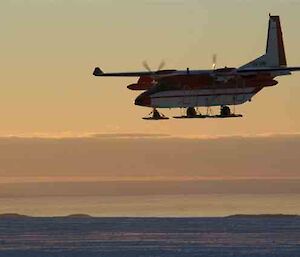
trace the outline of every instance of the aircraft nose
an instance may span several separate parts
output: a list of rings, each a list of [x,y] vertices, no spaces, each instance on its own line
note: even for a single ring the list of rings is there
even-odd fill
[[[145,93],[143,93],[136,98],[135,101],[135,105],[142,106],[152,107],[151,106],[151,99],[149,95]]]

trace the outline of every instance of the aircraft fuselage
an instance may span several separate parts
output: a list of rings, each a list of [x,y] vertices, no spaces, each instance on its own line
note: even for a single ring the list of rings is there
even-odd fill
[[[244,76],[234,75],[230,73],[226,74],[217,74],[214,78],[211,74],[193,76],[189,75],[183,76],[176,76],[163,78],[154,86],[141,94],[136,98],[135,103],[136,105],[156,108],[176,108],[199,107],[203,106],[207,107],[211,106],[234,105],[239,105],[251,100],[253,96],[265,87],[270,86],[275,86],[278,82],[269,74],[265,74]]]

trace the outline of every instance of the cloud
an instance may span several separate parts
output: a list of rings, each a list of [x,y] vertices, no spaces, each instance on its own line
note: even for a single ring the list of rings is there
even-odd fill
[[[171,136],[167,134],[154,134],[148,133],[150,134],[144,133],[113,133],[105,134],[101,133],[103,134],[91,134],[88,136],[95,138],[115,138],[119,139],[124,138],[124,139],[135,138],[167,138]]]
[[[92,193],[107,194],[115,192],[119,194],[133,193],[140,194],[154,192],[168,193],[183,192],[189,193],[226,192],[297,192],[293,189],[299,188],[300,178],[299,169],[300,133],[286,134],[237,135],[226,136],[218,135],[214,137],[200,136],[186,137],[157,134],[130,133],[122,134],[106,134],[88,133],[73,135],[68,134],[52,135],[6,136],[0,137],[0,173],[1,185],[0,195],[18,195],[28,191],[31,195],[42,194],[66,193],[69,187],[71,194],[78,192],[82,194]]]
[[[4,137],[0,138],[0,177],[97,177],[102,178],[106,177],[124,179],[128,177],[160,177],[171,178],[176,177],[233,178],[252,177],[256,178],[273,177],[299,177],[299,170],[300,134],[288,134],[240,135],[224,136],[220,135],[213,137],[202,136],[188,137],[179,137],[160,134],[139,134],[86,134],[73,136],[32,136]]]
[[[55,182],[33,183],[23,183],[1,184],[0,191],[0,197],[53,196],[89,196],[93,195],[106,196],[118,196],[141,195],[174,195],[183,194],[187,195],[204,194],[300,194],[300,179],[266,180],[261,180],[249,179],[247,180],[226,180],[182,181],[130,181],[74,182]]]
[[[88,138],[86,139],[95,138],[101,139],[112,138],[122,138],[126,139],[135,138],[142,138],[140,139],[149,138],[158,138],[181,139],[197,139],[201,140],[226,139],[232,139],[247,138],[251,139],[270,138],[278,139],[283,138],[300,137],[300,132],[282,133],[271,133],[249,134],[224,134],[208,135],[204,134],[198,135],[175,135],[163,133],[108,133],[97,133],[95,132],[77,133],[69,131],[64,132],[56,133],[39,133],[39,132],[27,134],[12,134],[0,135],[0,140],[3,139],[81,139]]]

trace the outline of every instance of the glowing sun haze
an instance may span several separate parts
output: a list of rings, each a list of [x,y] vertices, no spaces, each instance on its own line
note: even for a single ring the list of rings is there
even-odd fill
[[[106,71],[132,71],[143,69],[140,62],[147,60],[154,70],[163,58],[167,64],[166,68],[184,69],[188,66],[192,69],[210,68],[213,54],[218,53],[218,66],[239,66],[263,53],[265,48],[268,13],[281,16],[288,62],[291,66],[300,64],[300,54],[299,50],[300,36],[298,32],[300,0],[290,0],[243,1],[235,0],[221,1],[133,0],[126,1],[60,0],[8,0],[0,2],[1,13],[1,94],[0,99],[1,135],[65,134],[73,136],[92,132],[103,133],[165,133],[175,135],[221,135],[269,133],[293,133],[300,130],[299,110],[300,74],[278,79],[280,83],[277,87],[265,89],[253,99],[251,103],[238,107],[238,111],[245,114],[245,118],[232,120],[186,121],[171,120],[166,122],[150,123],[144,121],[140,118],[149,113],[148,109],[134,106],[133,102],[137,94],[127,90],[126,85],[135,82],[135,78],[95,78],[91,74],[95,66],[99,66]],[[165,110],[166,115],[178,114],[179,110]]]

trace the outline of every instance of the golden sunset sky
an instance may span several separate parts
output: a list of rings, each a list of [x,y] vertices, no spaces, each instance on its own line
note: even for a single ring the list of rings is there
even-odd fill
[[[0,2],[1,16],[1,77],[0,114],[1,120],[0,135],[79,135],[87,133],[163,133],[174,135],[229,135],[273,133],[294,133],[300,131],[300,85],[300,74],[279,78],[280,85],[265,89],[255,97],[253,101],[237,108],[245,117],[241,119],[227,120],[200,120],[186,121],[170,120],[166,122],[146,122],[140,118],[151,112],[148,108],[137,107],[132,104],[138,93],[127,90],[126,85],[136,82],[136,78],[96,78],[91,75],[95,66],[99,66],[105,71],[128,71],[143,70],[141,63],[146,59],[154,70],[163,58],[167,64],[166,68],[184,69],[188,66],[192,69],[206,69],[211,67],[213,54],[218,53],[218,67],[229,66],[239,66],[263,53],[265,49],[268,17],[269,13],[280,15],[284,34],[288,63],[292,66],[300,65],[300,34],[298,34],[300,1],[296,0],[197,0],[126,0],[6,0]],[[179,110],[163,111],[168,116],[179,114]]]
[[[138,194],[155,192],[184,193],[239,193],[243,192],[282,193],[299,193],[300,105],[300,73],[280,78],[278,87],[264,89],[252,101],[236,109],[245,116],[241,119],[203,120],[173,120],[158,122],[148,122],[140,119],[151,111],[146,108],[134,106],[133,102],[138,93],[130,91],[125,86],[135,82],[136,78],[97,78],[92,75],[94,67],[99,66],[105,71],[130,71],[143,70],[142,63],[146,59],[154,70],[163,59],[167,62],[166,68],[185,69],[209,69],[212,65],[212,54],[218,53],[218,67],[231,66],[239,67],[265,52],[268,14],[280,15],[284,34],[287,57],[289,66],[300,66],[299,0],[201,0],[123,0],[6,0],[0,1],[1,17],[1,44],[0,147],[0,196],[57,194],[100,193],[120,194],[134,192]],[[179,110],[163,110],[167,116],[179,115]],[[109,182],[105,186],[91,183]],[[182,181],[187,186],[180,186]]]

